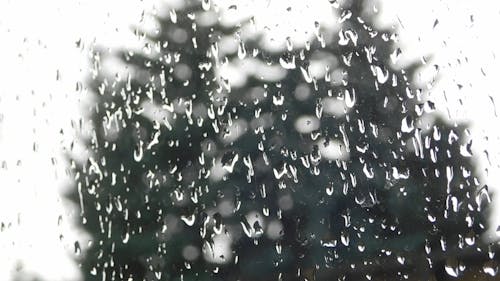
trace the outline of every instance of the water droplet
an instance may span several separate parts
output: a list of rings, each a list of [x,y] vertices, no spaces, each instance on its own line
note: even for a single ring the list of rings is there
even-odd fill
[[[457,260],[453,258],[449,258],[446,260],[445,267],[445,272],[449,275],[453,277],[458,277],[459,275],[459,265]]]
[[[347,232],[343,231],[341,234],[341,243],[345,246],[349,246],[350,238],[349,239],[349,234]]]
[[[281,94],[277,94],[279,95],[274,95],[273,98],[273,103],[275,106],[279,106],[283,105],[285,98],[285,96]]]
[[[498,265],[496,261],[492,261],[492,260],[484,263],[483,268],[483,272],[491,276],[496,276],[498,272]]]
[[[80,243],[77,241],[75,241],[74,244],[74,252],[76,255],[80,255],[81,254],[81,250]]]
[[[134,159],[136,162],[140,162],[142,160],[144,151],[143,153],[142,141],[138,144],[136,144],[136,146],[134,150]]]
[[[202,0],[202,6],[203,10],[207,11],[209,10],[211,5],[211,1],[209,0]]]
[[[285,69],[294,69],[296,68],[295,57],[296,56],[292,56],[284,55],[285,56],[281,56],[279,60],[281,66]]]
[[[366,162],[363,167],[363,171],[366,177],[371,179],[372,178],[374,177],[374,172],[372,167],[368,168],[368,166]]]
[[[227,171],[228,173],[232,173],[237,162],[240,156],[232,151],[229,151],[223,156],[221,161],[223,165],[223,169]]]
[[[379,66],[377,66],[375,67],[376,75],[378,83],[383,84],[388,80],[389,76],[389,71],[386,69],[385,68],[383,69]]]
[[[181,216],[181,220],[187,225],[189,226],[193,226],[196,219],[196,217],[193,213],[192,215],[186,216]]]
[[[335,240],[331,240],[333,241],[324,241],[322,242],[322,246],[328,248],[333,248],[337,246],[337,241]]]
[[[125,232],[122,238],[122,240],[123,244],[127,244],[129,240],[130,236],[129,232],[127,232],[129,231]]]
[[[305,68],[301,66],[300,69],[305,81],[308,83],[310,83],[314,80],[313,79],[309,70],[309,68]]]
[[[414,129],[414,122],[412,117],[410,116],[406,116],[406,117],[402,119],[401,126],[401,131],[407,133],[412,132]]]
[[[247,55],[247,51],[244,43],[242,42],[240,42],[238,46],[238,52],[237,52],[239,60],[240,59],[244,59]]]
[[[355,105],[356,101],[356,94],[354,89],[350,90],[352,91],[345,90],[345,96],[344,94],[345,99],[345,103],[348,108],[352,108]]]
[[[398,263],[400,263],[402,265],[406,264],[405,263],[405,257],[401,256],[398,256],[397,259]]]

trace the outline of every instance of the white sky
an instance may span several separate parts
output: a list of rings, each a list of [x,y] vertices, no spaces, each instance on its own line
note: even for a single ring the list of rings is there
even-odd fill
[[[153,5],[154,1],[85,0],[75,1],[55,0],[47,1],[25,0],[2,0],[0,4],[0,36],[2,43],[0,54],[0,197],[0,222],[12,225],[0,232],[0,280],[8,280],[17,262],[22,261],[28,271],[36,272],[49,280],[69,280],[78,278],[76,267],[67,257],[77,236],[70,228],[67,211],[63,210],[59,192],[68,181],[65,174],[61,145],[71,139],[71,119],[77,116],[78,100],[86,95],[75,91],[75,85],[81,78],[86,61],[85,52],[76,48],[75,41],[91,42],[95,39],[103,45],[119,45],[130,40],[129,24],[138,22],[142,12]],[[431,94],[438,103],[438,108],[454,117],[473,120],[473,146],[482,163],[482,167],[489,170],[488,184],[492,187],[500,186],[500,132],[495,125],[500,121],[490,98],[499,104],[498,93],[499,62],[496,56],[500,49],[496,37],[496,27],[500,26],[500,2],[495,0],[470,1],[460,0],[425,0],[417,1],[385,0],[381,10],[384,23],[396,23],[400,29],[401,40],[405,44],[404,55],[417,58],[421,55],[434,54],[432,63],[440,66],[441,81]],[[225,0],[225,2],[238,5],[238,9],[253,8],[257,23],[270,27],[276,38],[291,32],[291,27],[308,29],[312,33],[315,20],[327,18],[328,9],[321,8],[321,2],[328,6],[328,1],[299,1],[257,0],[251,1]],[[488,151],[491,165],[487,161],[483,150]],[[443,93],[447,94],[448,104],[443,102]],[[456,83],[464,87],[459,91]],[[292,12],[285,11],[291,5]],[[63,223],[57,223],[60,215]],[[38,150],[33,151],[34,142]]]

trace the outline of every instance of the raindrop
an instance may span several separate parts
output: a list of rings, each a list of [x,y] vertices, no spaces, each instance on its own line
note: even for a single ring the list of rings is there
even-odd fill
[[[370,167],[369,169],[367,163],[365,163],[363,167],[363,171],[366,177],[371,179],[372,178],[374,177],[374,172],[372,168]]]
[[[398,256],[397,259],[398,263],[400,263],[402,265],[406,264],[405,263],[405,257],[401,256]]]
[[[264,231],[258,220],[257,219],[254,223],[253,227],[254,231],[254,235],[257,236],[261,236],[264,232]]]
[[[398,62],[401,56],[402,52],[400,48],[396,48],[392,54],[390,56],[392,63],[395,64]]]
[[[247,52],[245,46],[243,42],[240,42],[238,46],[238,57],[239,59],[243,59],[247,56]]]
[[[483,272],[491,276],[496,276],[498,272],[498,266],[496,262],[494,261],[488,261],[484,263],[483,268]]]
[[[186,216],[181,216],[181,220],[187,225],[189,226],[193,226],[195,221],[196,217],[193,213],[192,215]]]
[[[457,260],[453,258],[449,258],[446,260],[445,267],[445,272],[449,275],[453,277],[458,277],[459,275],[459,265]]]
[[[292,42],[290,37],[288,37],[290,36],[286,37],[286,46],[288,51],[292,51],[293,49],[293,42]]]
[[[300,69],[305,81],[308,83],[310,83],[314,80],[313,79],[309,70],[309,68],[305,68],[301,66]]]
[[[343,231],[342,230],[341,237],[341,243],[345,246],[349,246],[350,238],[349,239],[349,234],[347,232]]]
[[[326,187],[326,191],[327,195],[331,196],[332,194],[333,196],[334,188],[333,183],[331,183]]]
[[[286,164],[284,164],[280,170],[279,170],[275,168],[273,168],[273,171],[275,178],[279,180],[280,179],[288,172],[286,166]]]
[[[295,69],[296,67],[295,60],[295,56],[291,56],[283,55],[285,56],[281,56],[279,60],[281,66],[285,69]]]
[[[472,140],[470,140],[465,144],[460,146],[460,154],[465,157],[471,157],[473,156],[471,147],[472,145]]]
[[[321,119],[323,112],[323,104],[320,102],[319,101],[316,105],[316,117],[319,119]]]
[[[343,11],[340,16],[338,20],[339,23],[341,23],[347,20],[348,19],[350,19],[352,15],[352,11],[350,10],[343,10]]]
[[[123,244],[127,244],[129,240],[130,236],[129,232],[127,231],[126,231],[123,236],[122,239]]]
[[[279,106],[283,105],[285,97],[284,95],[280,94],[276,95],[274,95],[273,98],[273,103],[275,106]]]
[[[77,241],[75,241],[74,244],[74,252],[76,255],[80,255],[81,253],[81,247],[79,242]]]
[[[242,228],[246,236],[250,238],[252,237],[252,228],[249,223],[246,217],[244,216],[243,215],[240,222],[242,226]]]
[[[375,67],[376,75],[378,83],[383,84],[388,80],[389,76],[389,71],[386,69],[385,68],[383,69],[379,66],[377,66]]]
[[[202,0],[202,6],[203,10],[208,11],[210,8],[211,4],[211,0]]]
[[[355,105],[356,101],[356,94],[354,89],[350,90],[352,91],[345,90],[345,103],[348,108],[352,108]]]
[[[223,165],[223,169],[227,171],[228,173],[232,173],[237,162],[239,158],[239,155],[231,151],[229,151],[223,156],[221,161]]]
[[[411,116],[406,116],[406,117],[402,119],[401,126],[401,131],[407,133],[412,132],[414,129],[414,122]]]
[[[142,141],[141,140],[139,144],[136,144],[136,146],[134,150],[134,159],[136,162],[140,162],[142,160],[144,151],[143,153]]]
[[[170,11],[170,19],[173,24],[177,23],[177,15],[175,10],[173,9],[171,10]]]
[[[335,240],[331,240],[333,241],[324,241],[321,243],[323,247],[329,248],[333,248],[337,246],[337,241]]]
[[[439,20],[437,19],[436,19],[433,24],[433,28],[434,28],[439,24]]]

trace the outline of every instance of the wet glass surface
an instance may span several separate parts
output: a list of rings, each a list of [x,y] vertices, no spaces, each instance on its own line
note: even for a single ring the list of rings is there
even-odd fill
[[[119,21],[113,5],[67,4],[53,11],[64,20],[51,27],[58,28],[95,12],[95,22],[67,27],[68,37],[57,30],[28,31],[12,16],[0,23],[1,32],[17,46],[6,57],[9,86],[3,86],[0,98],[0,177],[2,186],[0,245],[5,253],[2,278],[17,280],[496,280],[498,269],[498,213],[495,201],[498,169],[495,91],[495,47],[478,43],[488,41],[486,17],[491,14],[475,6],[441,1],[426,15],[412,15],[412,9],[390,1],[326,1],[316,4],[201,0],[124,4],[124,15],[134,15]],[[8,1],[6,8],[16,10],[16,5]]]

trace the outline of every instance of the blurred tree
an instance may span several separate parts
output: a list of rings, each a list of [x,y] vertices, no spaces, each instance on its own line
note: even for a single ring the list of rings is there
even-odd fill
[[[471,142],[465,125],[448,123],[435,112],[424,91],[411,84],[420,62],[399,68],[394,64],[401,52],[395,44],[398,35],[374,26],[374,15],[364,0],[331,4],[338,13],[338,26],[316,29],[316,37],[303,48],[294,47],[289,40],[286,50],[272,51],[266,50],[261,36],[250,36],[245,33],[246,22],[234,25],[224,24],[209,3],[188,4],[164,17],[158,16],[159,29],[152,31],[139,31],[145,42],[142,49],[121,51],[119,55],[128,73],[126,78],[107,74],[103,63],[107,58],[106,52],[96,50],[91,87],[95,93],[90,115],[92,131],[85,143],[91,155],[86,163],[75,162],[75,189],[68,197],[80,206],[83,228],[92,238],[80,262],[86,280],[268,280],[403,279],[407,276],[417,280],[445,279],[447,275],[461,275],[460,258],[487,251],[479,236],[486,230],[485,207],[489,197],[487,187],[481,187],[472,159]]]

